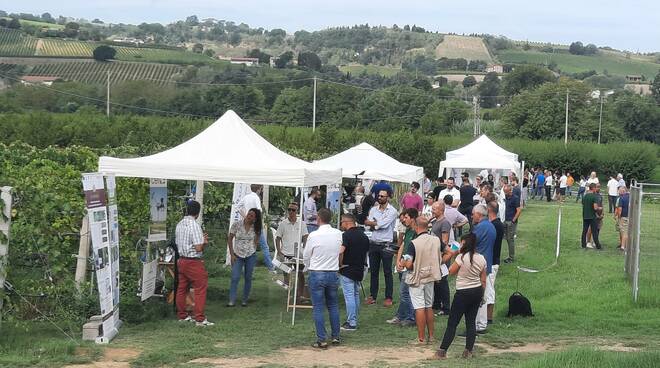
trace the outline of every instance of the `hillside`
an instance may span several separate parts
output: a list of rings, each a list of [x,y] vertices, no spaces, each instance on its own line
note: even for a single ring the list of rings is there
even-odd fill
[[[60,39],[61,38],[38,38],[27,35],[19,31],[4,28],[0,28],[0,56],[13,57],[52,57],[75,58],[92,58],[93,50],[103,43]],[[225,62],[203,55],[183,50],[122,46],[111,46],[117,50],[116,59],[126,61],[135,61],[180,64],[221,64]]]
[[[565,73],[575,73],[593,70],[600,74],[607,73],[613,75],[644,75],[647,79],[651,79],[657,74],[660,69],[660,64],[655,63],[641,59],[627,58],[618,53],[601,50],[599,54],[590,56],[578,55],[573,55],[565,52],[557,53],[550,53],[531,50],[514,49],[500,50],[497,55],[498,59],[502,62],[515,64],[522,63],[547,65],[556,64],[557,69]]]

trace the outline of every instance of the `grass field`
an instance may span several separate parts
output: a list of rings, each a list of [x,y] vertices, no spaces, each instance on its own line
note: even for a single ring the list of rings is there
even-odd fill
[[[579,248],[581,207],[570,200],[564,205],[561,242],[561,254],[558,264],[553,267],[558,204],[533,201],[524,211],[520,221],[517,243],[517,261],[516,265],[502,264],[498,275],[495,320],[487,334],[478,336],[475,358],[468,362],[459,359],[465,339],[457,338],[449,351],[450,358],[442,363],[429,360],[436,346],[414,347],[409,344],[415,337],[415,329],[394,327],[384,323],[396,310],[380,306],[361,306],[359,331],[342,334],[343,346],[316,353],[308,345],[315,340],[310,310],[299,311],[295,328],[290,325],[290,315],[284,307],[285,291],[276,286],[263,267],[257,267],[249,307],[226,308],[229,279],[229,271],[222,267],[222,253],[215,248],[205,258],[210,277],[207,307],[208,318],[217,323],[214,327],[203,329],[175,321],[173,315],[167,319],[124,326],[106,351],[105,364],[114,359],[115,367],[148,367],[170,366],[203,367],[215,366],[270,367],[352,366],[495,367],[656,367],[660,357],[660,310],[657,305],[634,305],[631,300],[631,289],[623,274],[623,257],[615,248],[615,233],[611,218],[606,216],[601,238],[605,251],[584,251]],[[27,323],[18,327],[5,322],[0,340],[0,366],[53,366],[101,359],[101,347],[86,343],[77,346],[43,323]],[[530,299],[535,316],[531,318],[506,318],[507,297],[517,289]],[[436,338],[440,340],[446,324],[446,317],[436,317]],[[544,270],[538,273],[518,273],[515,265]],[[656,285],[647,285],[647,293],[660,291]],[[647,209],[660,215],[660,205]],[[344,318],[343,300],[340,296],[340,315]],[[79,325],[71,333],[80,337]],[[656,242],[652,251],[659,253],[660,248]],[[504,244],[503,257],[508,253]]]
[[[472,37],[453,35],[445,35],[443,41],[439,43],[435,50],[436,58],[440,58],[444,57],[449,58],[462,58],[468,60],[481,60],[489,62],[493,62],[491,56],[482,39],[478,37]]]
[[[23,26],[32,26],[43,27],[47,28],[61,30],[59,29],[63,29],[66,27],[64,25],[52,23],[36,21],[31,20],[19,19],[20,24]],[[11,20],[11,18],[6,17],[3,19]]]
[[[644,75],[649,79],[653,79],[660,69],[660,64],[631,59],[627,59],[620,55],[613,53],[603,53],[593,56],[585,56],[563,53],[553,54],[536,51],[510,50],[500,50],[497,55],[501,62],[506,63],[515,63],[548,64],[554,61],[562,72],[573,73],[594,70],[600,74],[606,71],[610,74],[615,75]]]
[[[346,65],[339,67],[340,71],[345,73],[349,72],[354,75],[358,75],[364,73],[375,75],[380,75],[388,77],[395,75],[401,71],[400,67],[383,66],[375,65]]]
[[[175,65],[167,64],[127,62],[117,61],[110,62],[84,61],[71,61],[73,62],[37,65],[32,68],[28,75],[45,76],[55,76],[60,77],[65,80],[89,83],[105,83],[107,79],[107,72],[110,71],[110,79],[112,83],[128,80],[152,80],[165,81],[170,79],[174,74],[180,72],[181,68]],[[161,84],[167,83],[165,82],[158,82]]]

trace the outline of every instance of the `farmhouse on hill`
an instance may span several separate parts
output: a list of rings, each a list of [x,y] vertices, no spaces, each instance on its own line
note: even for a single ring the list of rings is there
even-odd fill
[[[22,84],[27,85],[39,84],[43,84],[49,86],[50,86],[56,81],[62,80],[62,78],[54,76],[31,76],[27,75],[29,76],[24,76],[20,78]]]
[[[257,58],[245,57],[234,57],[218,56],[216,57],[220,60],[224,60],[228,61],[232,64],[242,64],[248,66],[258,66],[259,64],[259,59]]]

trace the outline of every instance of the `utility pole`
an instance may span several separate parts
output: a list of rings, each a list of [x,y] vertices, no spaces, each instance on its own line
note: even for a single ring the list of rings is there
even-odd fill
[[[565,147],[567,147],[568,131],[568,122],[569,116],[568,118],[569,108],[569,91],[567,88],[566,96],[565,125],[565,140],[564,138]]]
[[[598,139],[597,143],[600,144],[601,138],[602,121],[602,117],[604,97],[602,92],[601,90],[600,97],[600,105],[599,124],[598,135]]]
[[[313,132],[315,131],[316,121],[316,102],[317,82],[317,78],[318,77],[314,76],[313,81],[313,122],[312,120],[313,128]]]
[[[473,126],[473,136],[475,137],[479,135],[480,133],[480,120],[479,101],[479,97],[477,96],[473,96],[473,121],[474,119]]]
[[[106,109],[106,113],[107,117],[110,117],[110,71],[107,71],[107,92]]]

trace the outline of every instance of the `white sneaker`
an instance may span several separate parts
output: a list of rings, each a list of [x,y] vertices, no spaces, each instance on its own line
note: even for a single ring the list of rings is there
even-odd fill
[[[588,242],[586,245],[586,247],[590,249],[594,249],[595,248],[592,242]]]
[[[204,321],[200,322],[196,322],[196,326],[206,327],[209,326],[213,326],[214,324],[215,323],[208,321],[206,318]]]
[[[184,319],[180,319],[177,321],[182,322],[195,322],[193,318],[190,316],[188,316]]]

